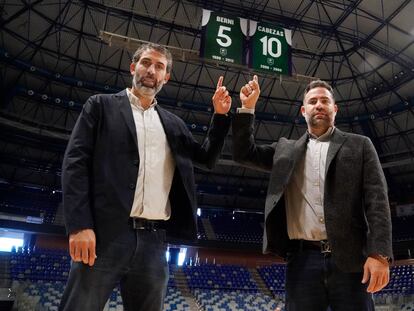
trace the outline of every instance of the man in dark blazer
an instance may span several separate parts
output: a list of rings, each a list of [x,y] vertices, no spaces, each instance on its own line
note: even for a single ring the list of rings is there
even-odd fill
[[[231,123],[227,114],[231,105],[231,100],[220,78],[212,100],[215,112],[206,138],[202,145],[195,140],[181,119],[158,105],[155,96],[169,79],[172,65],[172,57],[168,50],[161,46],[153,44],[144,44],[135,53],[129,70],[133,78],[132,87],[115,94],[93,96],[88,99],[75,125],[64,156],[62,178],[64,219],[69,239],[70,254],[73,261],[67,285],[61,303],[60,310],[75,311],[87,311],[102,310],[114,287],[119,283],[125,310],[162,311],[168,278],[168,265],[166,261],[166,234],[179,239],[194,239],[196,235],[196,197],[193,164],[212,169],[218,159]]]
[[[254,138],[254,111],[260,92],[258,80],[257,76],[240,90],[241,106],[233,121],[233,155],[235,160],[250,167],[270,171],[270,178],[265,206],[265,220],[263,244],[263,252],[276,254],[287,259],[286,288],[286,306],[288,311],[306,310],[323,311],[330,306],[332,310],[373,310],[372,293],[382,289],[389,282],[389,260],[392,256],[390,212],[385,178],[376,152],[370,140],[364,136],[343,132],[333,126],[337,110],[332,89],[326,82],[319,80],[311,82],[305,90],[301,113],[306,118],[308,131],[296,141],[284,138],[270,145],[256,145]]]

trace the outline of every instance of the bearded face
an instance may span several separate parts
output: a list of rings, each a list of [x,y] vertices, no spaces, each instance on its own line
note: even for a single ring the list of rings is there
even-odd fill
[[[306,94],[301,111],[310,129],[316,129],[326,131],[329,127],[334,126],[334,123],[337,110],[337,107],[333,99],[332,94],[325,88],[321,87],[317,87],[312,89]]]
[[[153,75],[148,74],[145,76],[141,75],[139,72],[135,72],[133,76],[132,84],[135,89],[140,93],[146,96],[154,96],[162,89],[164,82],[162,81],[157,80]]]
[[[132,63],[130,67],[130,72],[133,77],[132,82],[133,89],[142,96],[149,97],[153,97],[161,90],[163,86],[168,80],[170,75],[167,71],[167,60],[165,56],[159,52],[154,50],[148,50],[143,52],[140,58],[136,63]]]

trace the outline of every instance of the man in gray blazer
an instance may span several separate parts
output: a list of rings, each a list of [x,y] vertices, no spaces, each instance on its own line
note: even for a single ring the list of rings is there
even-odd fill
[[[311,82],[305,89],[301,113],[305,117],[308,128],[307,132],[297,140],[282,138],[271,145],[256,145],[254,138],[254,111],[260,92],[258,79],[255,75],[240,91],[241,106],[233,121],[233,156],[236,161],[253,168],[263,169],[271,172],[265,207],[265,219],[263,249],[264,253],[274,253],[287,259],[286,286],[286,306],[288,311],[322,311],[329,307],[333,310],[374,310],[372,294],[386,286],[389,280],[389,261],[392,256],[390,212],[385,178],[375,149],[368,137],[343,132],[334,126],[335,117],[338,109],[331,86],[326,82],[319,80]]]

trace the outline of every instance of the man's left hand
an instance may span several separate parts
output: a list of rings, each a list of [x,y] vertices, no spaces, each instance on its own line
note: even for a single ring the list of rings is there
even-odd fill
[[[227,91],[225,86],[223,86],[223,76],[220,76],[220,77],[217,84],[216,90],[212,98],[214,109],[216,114],[226,114],[230,111],[232,101],[228,91]]]
[[[364,265],[364,272],[363,276],[362,283],[367,283],[369,279],[369,284],[367,290],[370,293],[374,293],[382,289],[388,284],[390,272],[389,267],[389,263],[384,259],[374,258],[378,256],[369,256],[366,261]]]

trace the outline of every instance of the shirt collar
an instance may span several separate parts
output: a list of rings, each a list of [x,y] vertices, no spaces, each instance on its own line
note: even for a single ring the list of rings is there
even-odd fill
[[[141,103],[139,98],[133,94],[129,88],[126,88],[127,95],[131,105],[142,110],[143,110]],[[151,104],[148,108],[148,109],[153,108],[157,105],[157,100],[155,97],[153,101]]]
[[[330,127],[329,127],[327,131],[323,134],[318,137],[318,136],[311,134],[308,130],[307,132],[309,139],[312,139],[320,141],[329,141],[336,127],[332,126]]]

